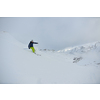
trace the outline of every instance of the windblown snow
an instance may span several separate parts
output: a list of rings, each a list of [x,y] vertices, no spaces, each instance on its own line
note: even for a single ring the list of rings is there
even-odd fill
[[[41,54],[41,56],[38,56],[36,55],[29,49],[27,47],[28,44],[23,44],[18,41],[12,36],[8,33],[4,32],[0,32],[0,83],[3,84],[100,84],[100,43],[99,41],[92,43],[86,44],[79,46],[67,48],[63,50],[56,51],[45,50],[38,50],[38,48],[34,47],[36,48],[36,52],[37,54]]]

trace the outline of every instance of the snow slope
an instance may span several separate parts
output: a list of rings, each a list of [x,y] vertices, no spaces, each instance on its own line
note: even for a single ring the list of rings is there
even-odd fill
[[[100,82],[100,48],[97,52],[96,50],[89,52],[85,52],[84,54],[78,53],[77,54],[63,53],[55,51],[41,51],[36,48],[36,50],[37,54],[41,54],[41,56],[38,56],[33,53],[32,52],[30,49],[27,49],[27,43],[26,45],[21,43],[14,38],[8,33],[4,32],[0,32],[0,83],[5,84],[3,83],[7,84],[11,83],[12,84],[48,84],[99,84]]]
[[[86,44],[73,47],[66,48],[62,50],[57,51],[60,52],[73,54],[78,53],[86,53],[94,50],[98,52],[100,52],[100,42],[98,40],[97,42],[91,43]]]

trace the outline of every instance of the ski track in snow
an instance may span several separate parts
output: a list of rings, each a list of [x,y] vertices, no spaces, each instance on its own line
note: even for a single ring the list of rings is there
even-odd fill
[[[9,33],[1,32],[0,33],[0,83],[2,84],[6,83],[4,84],[99,84],[100,82],[100,52],[96,52],[92,51],[88,53],[81,54],[75,53],[77,54],[63,53],[55,51],[54,52],[50,51],[39,51],[37,47],[36,49],[36,53],[39,54],[41,54],[41,56],[38,56],[33,53],[32,52],[30,49],[27,49],[27,45],[21,43],[12,37]],[[82,59],[75,63],[73,63],[75,57],[82,57]]]

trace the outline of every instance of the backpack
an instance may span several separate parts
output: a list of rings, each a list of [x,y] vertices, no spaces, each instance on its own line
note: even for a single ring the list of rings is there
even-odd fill
[[[30,49],[30,44],[29,42],[28,48]]]

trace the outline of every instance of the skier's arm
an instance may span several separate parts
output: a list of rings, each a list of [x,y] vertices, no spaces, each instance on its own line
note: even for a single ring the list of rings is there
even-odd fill
[[[33,44],[38,44],[38,42],[33,42]]]

